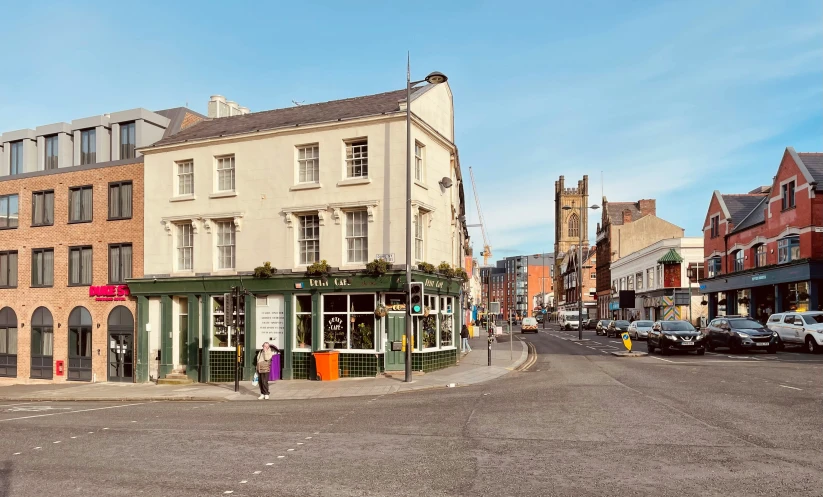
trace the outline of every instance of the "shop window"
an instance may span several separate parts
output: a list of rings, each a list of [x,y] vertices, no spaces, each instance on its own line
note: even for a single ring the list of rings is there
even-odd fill
[[[799,236],[789,236],[778,241],[778,263],[784,263],[799,259],[800,257],[800,251]]]
[[[424,308],[429,313],[418,320],[419,340],[416,341],[418,350],[423,349],[433,349],[437,347],[438,313],[438,297],[424,294]]]
[[[440,297],[440,314],[438,315],[439,323],[438,327],[440,331],[440,346],[445,347],[453,345],[454,327],[454,316],[453,297]]]
[[[803,312],[809,310],[810,299],[809,292],[809,282],[802,282],[792,283],[788,284],[788,290],[786,294],[784,305],[785,308],[791,311]]]
[[[734,271],[744,271],[744,250],[737,250],[734,254]]]
[[[767,265],[767,255],[766,248],[765,244],[759,244],[753,248],[754,256],[755,267],[763,267]]]
[[[642,290],[643,288],[643,276],[642,272],[638,272],[640,273],[636,273],[635,277],[636,285],[636,290]]]
[[[245,330],[245,297],[241,295],[239,301],[239,309],[234,308],[232,315],[227,317],[225,313],[225,302],[226,296],[218,296],[212,297],[212,327],[213,331],[212,348],[229,347],[233,347],[237,344],[238,340],[240,345],[244,345],[244,334],[238,334],[236,329],[231,328],[232,318],[236,319],[238,329]]]
[[[296,312],[295,327],[296,338],[295,343],[295,347],[301,349],[311,349],[312,343],[312,297],[309,295],[297,295],[295,298],[295,308]]]
[[[324,343],[327,349],[360,350],[375,350],[375,317],[374,312],[376,304],[375,294],[334,294],[323,296],[323,331]]]

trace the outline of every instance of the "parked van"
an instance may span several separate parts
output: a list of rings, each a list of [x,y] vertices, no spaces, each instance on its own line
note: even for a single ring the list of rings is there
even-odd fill
[[[562,329],[569,330],[575,329],[579,329],[580,324],[579,319],[579,315],[577,311],[561,311],[558,316],[558,321]]]

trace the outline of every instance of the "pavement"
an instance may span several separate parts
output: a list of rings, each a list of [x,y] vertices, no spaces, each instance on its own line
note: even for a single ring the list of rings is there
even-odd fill
[[[327,382],[300,380],[278,381],[270,383],[271,400],[287,400],[382,395],[438,388],[453,388],[481,383],[502,377],[525,363],[528,357],[528,346],[516,334],[510,348],[508,336],[501,336],[492,346],[492,365],[488,366],[487,338],[474,338],[469,340],[472,352],[462,355],[458,365],[429,373],[414,373],[412,382],[406,384],[402,371],[392,377],[346,378]],[[245,380],[240,386],[240,392],[234,392],[234,383],[210,384],[173,385],[113,383],[80,383],[12,385],[0,386],[0,401],[99,401],[122,402],[167,401],[191,401],[212,402],[257,400],[260,391]]]

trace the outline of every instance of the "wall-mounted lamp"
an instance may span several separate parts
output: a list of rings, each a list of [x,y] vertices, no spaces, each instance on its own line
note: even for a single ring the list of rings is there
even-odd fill
[[[25,323],[21,323],[20,326],[22,328],[26,327],[25,326]]]
[[[59,329],[61,327],[61,323],[58,323],[57,327],[58,326]]]
[[[100,327],[100,323],[98,322],[96,327],[99,329]]]

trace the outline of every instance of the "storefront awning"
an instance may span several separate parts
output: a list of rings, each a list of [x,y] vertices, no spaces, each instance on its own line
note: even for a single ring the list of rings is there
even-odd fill
[[[657,261],[657,263],[662,264],[679,264],[683,262],[683,258],[672,248]]]

